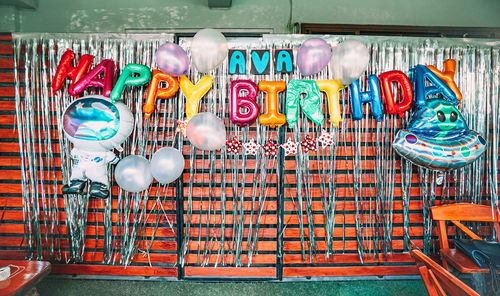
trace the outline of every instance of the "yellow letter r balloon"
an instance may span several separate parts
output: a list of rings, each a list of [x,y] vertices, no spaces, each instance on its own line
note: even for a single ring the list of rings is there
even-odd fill
[[[211,76],[207,75],[202,77],[194,86],[191,81],[185,76],[180,76],[179,80],[179,84],[181,89],[183,93],[186,97],[186,108],[185,106],[186,118],[187,120],[191,119],[194,115],[198,113],[198,107],[200,99],[209,91],[212,86],[213,80]]]

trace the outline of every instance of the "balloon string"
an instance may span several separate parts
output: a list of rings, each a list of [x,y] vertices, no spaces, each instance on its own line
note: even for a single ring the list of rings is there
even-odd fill
[[[255,203],[257,192],[258,187],[259,189],[259,202],[261,199],[262,189],[262,185],[266,183],[261,178],[265,175],[265,171],[262,171],[262,166],[259,164],[267,164],[267,161],[265,159],[261,159],[262,153],[257,153],[255,160],[254,172],[252,178],[252,186],[250,215],[248,231],[247,237],[248,259],[248,266],[251,266],[253,252],[252,247],[252,238],[255,230],[254,228]],[[263,141],[258,142],[259,145],[263,145],[265,141],[266,137],[262,137],[260,134],[260,129],[258,126],[256,136],[258,140],[262,139]],[[259,175],[261,180],[258,182]]]
[[[296,166],[297,168],[295,172],[296,174],[296,191],[298,202],[298,212],[297,212],[299,223],[300,235],[302,260],[305,261],[305,240],[304,235],[303,212],[303,207],[302,184],[303,169],[302,156],[302,151],[301,147],[299,147],[295,156]],[[298,128],[294,130],[294,142],[301,142],[300,132]]]

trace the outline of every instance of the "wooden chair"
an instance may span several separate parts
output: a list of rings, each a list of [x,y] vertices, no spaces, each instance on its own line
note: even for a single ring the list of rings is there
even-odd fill
[[[412,250],[412,255],[416,263],[427,291],[430,296],[446,296],[445,290],[450,295],[454,296],[457,295],[461,296],[464,295],[475,295],[479,296],[479,294],[453,275],[447,270],[438,264],[420,251],[418,250]]]
[[[461,273],[488,273],[491,271],[486,268],[481,268],[470,258],[461,252],[455,249],[451,249],[449,246],[446,221],[448,221],[452,223],[473,239],[482,239],[459,221],[463,221],[492,222],[496,232],[500,237],[500,227],[498,211],[492,212],[492,207],[482,205],[459,203],[461,204],[455,204],[431,207],[432,218],[437,224],[437,229],[439,240],[441,257],[443,266],[448,270],[450,265],[457,269]]]

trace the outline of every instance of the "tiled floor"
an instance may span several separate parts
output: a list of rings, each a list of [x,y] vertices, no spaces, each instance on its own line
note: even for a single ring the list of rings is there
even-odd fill
[[[256,295],[260,296],[269,295],[290,295],[294,296],[305,295],[354,295],[358,296],[365,295],[375,296],[380,295],[427,295],[423,282],[418,280],[369,281],[301,282],[282,282],[278,283],[260,282],[234,282],[229,283],[187,282],[116,281],[53,279],[44,279],[37,287],[41,296],[49,295],[54,296],[61,295],[70,296],[83,295],[87,296],[92,295],[118,296],[132,295],[136,296],[141,295],[151,296],[156,295],[187,295],[191,296],[202,295],[212,295],[216,296],[235,295],[241,296]]]

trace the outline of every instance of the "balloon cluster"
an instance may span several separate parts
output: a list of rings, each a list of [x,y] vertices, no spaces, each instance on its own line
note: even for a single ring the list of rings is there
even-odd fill
[[[349,85],[359,78],[367,68],[369,61],[369,52],[366,46],[361,42],[353,40],[347,40],[338,44],[332,51],[330,46],[327,42],[320,38],[312,38],[303,42],[298,51],[297,58],[297,63],[299,70],[303,76],[308,76],[313,75],[321,71],[329,64],[335,79],[343,85]]]
[[[366,68],[369,60],[368,50],[363,43],[355,41],[346,41],[337,45],[332,52],[330,45],[322,38],[312,38],[303,42],[298,51],[297,60],[298,68],[304,77],[313,75],[324,69],[330,62],[335,79],[318,81],[310,80],[292,80],[287,87],[283,81],[262,81],[258,85],[251,80],[237,79],[231,82],[230,119],[233,123],[243,126],[251,124],[257,120],[263,125],[278,127],[287,122],[294,127],[300,109],[316,124],[323,124],[324,117],[318,105],[321,90],[327,94],[331,122],[336,126],[341,120],[337,94],[345,85],[356,81]],[[184,49],[173,43],[166,43],[159,47],[155,56],[156,63],[159,69],[153,69],[152,73],[146,66],[135,64],[126,65],[113,88],[115,65],[112,60],[104,60],[86,74],[90,67],[93,56],[82,56],[77,66],[73,66],[74,55],[70,50],[63,56],[54,80],[53,89],[57,90],[61,87],[65,78],[70,78],[74,82],[79,79],[75,84],[70,86],[70,92],[78,96],[87,86],[102,87],[104,95],[111,97],[113,102],[120,100],[126,86],[141,86],[150,81],[143,110],[147,119],[155,111],[155,100],[172,98],[180,88],[186,99],[185,108],[186,120],[190,120],[198,111],[200,99],[212,88],[213,80],[212,75],[206,75],[194,84],[186,75],[189,69],[189,58]],[[204,73],[212,71],[222,63],[228,54],[227,41],[221,33],[212,29],[202,29],[194,36],[190,49],[193,65],[199,72]],[[374,105],[380,102],[378,94],[363,93],[359,92],[359,105],[370,102]],[[258,90],[266,93],[266,112],[259,117],[259,107],[255,100]],[[287,90],[286,116],[278,112],[278,93]],[[381,118],[381,104],[375,113],[377,120]],[[362,113],[353,111],[355,119],[359,119]],[[286,51],[288,58],[291,64],[290,53]],[[306,98],[301,97],[303,93],[307,94]],[[353,93],[357,90],[353,84]],[[167,83],[163,88],[162,83]]]
[[[219,149],[225,144],[225,131],[223,122],[213,114],[207,113],[201,113],[193,117],[198,111],[198,102],[212,86],[212,76],[203,76],[195,86],[186,76],[189,70],[189,58],[186,52],[179,45],[172,43],[166,43],[158,47],[155,55],[155,59],[158,69],[151,71],[147,66],[136,64],[127,64],[114,84],[116,66],[113,60],[104,59],[91,70],[94,55],[82,55],[75,65],[75,53],[68,49],[61,58],[52,83],[54,93],[62,88],[66,79],[70,79],[71,83],[68,90],[71,95],[78,96],[88,87],[97,87],[102,89],[103,97],[110,101],[111,105],[119,106],[121,98],[126,86],[141,86],[150,81],[143,110],[147,119],[154,111],[156,99],[167,99],[173,97],[180,87],[187,98],[186,108],[187,120],[191,119],[187,125],[187,137],[198,149],[211,150]],[[181,152],[173,148],[162,148],[155,153],[150,161],[139,155],[130,155],[121,160],[117,165],[115,171],[115,180],[121,188],[130,192],[139,192],[147,189],[154,179],[163,184],[169,183],[175,180],[182,174],[184,167],[184,159]],[[194,36],[191,46],[191,56],[194,66],[199,72],[206,73],[212,71],[224,61],[228,52],[228,47],[225,37],[219,32],[213,29],[202,29]],[[82,186],[74,181],[66,190],[71,192],[80,190]],[[104,99],[88,108],[97,112]],[[161,83],[166,83],[166,87],[160,87]],[[107,186],[103,183],[102,188]]]
[[[153,178],[162,184],[167,184],[172,182],[179,178],[183,172],[185,163],[182,153],[177,149],[170,147],[164,147],[154,153],[150,161],[141,156],[135,155],[130,155],[122,159],[117,165],[115,169],[115,178],[118,185],[123,190],[136,193],[147,189],[153,183]]]
[[[367,91],[362,91],[359,78],[368,67],[370,53],[366,46],[359,41],[347,40],[338,44],[333,48],[322,38],[311,38],[302,43],[297,54],[297,66],[302,76],[314,75],[325,69],[329,63],[334,79],[325,80],[303,79],[289,80],[287,85],[282,81],[262,81],[257,84],[248,78],[231,80],[229,106],[230,121],[244,127],[258,120],[262,126],[278,127],[288,122],[291,128],[298,122],[300,110],[315,124],[322,125],[325,118],[320,104],[322,91],[326,94],[331,124],[336,127],[342,119],[339,104],[339,91],[349,84],[352,120],[359,120],[363,118],[364,105],[369,102],[373,116],[380,122],[384,113],[404,115],[413,103],[413,87],[409,77],[400,71],[391,71],[367,77]],[[109,97],[112,104],[119,104],[126,86],[141,86],[149,82],[143,111],[146,119],[155,111],[155,100],[172,98],[181,89],[186,99],[185,107],[186,119],[179,122],[179,128],[195,148],[212,151],[222,148],[227,143],[224,122],[212,113],[198,113],[199,101],[212,88],[213,77],[207,74],[194,83],[187,77],[190,59],[184,49],[173,43],[165,43],[156,50],[155,59],[158,69],[151,70],[144,65],[128,64],[124,67],[114,86],[116,65],[112,60],[105,59],[91,69],[93,55],[83,55],[75,66],[75,54],[68,49],[64,54],[57,69],[52,85],[54,91],[61,89],[66,78],[70,79],[69,93],[77,97],[88,87],[100,87],[104,96]],[[125,191],[137,192],[147,189],[154,178],[161,183],[169,183],[181,176],[184,166],[184,159],[178,150],[171,148],[162,148],[153,155],[151,162],[140,156],[132,155],[125,158],[117,165],[115,173],[117,182]],[[411,70],[415,91],[415,105],[420,108],[427,104],[427,97],[441,93],[445,99],[459,105],[461,95],[453,80],[455,65],[454,60],[447,60],[442,72],[431,66],[418,65]],[[227,41],[221,33],[213,29],[203,29],[196,34],[191,42],[190,55],[194,66],[199,73],[210,73],[224,61],[229,52]],[[265,93],[265,113],[259,116],[259,106],[256,101],[258,90]],[[279,93],[286,90],[286,115],[278,112]],[[286,68],[292,68],[293,52],[289,50],[280,52],[291,63]],[[402,91],[397,103],[393,90],[396,83]],[[235,57],[243,57],[241,50]],[[260,61],[266,56],[264,51]],[[271,60],[268,51],[267,60]],[[76,182],[73,187],[79,189]],[[277,61],[277,66],[284,66]]]
[[[219,31],[208,28],[198,31],[194,36],[190,46],[192,60],[195,67],[200,73],[207,73],[213,70],[223,62],[227,55],[228,51],[228,46],[225,37]],[[174,76],[178,76],[187,75],[189,67],[189,59],[185,51],[179,45],[172,43],[167,43],[160,46],[155,54],[155,58],[158,68],[166,74]]]
[[[160,149],[154,153],[150,161],[141,156],[134,155],[130,155],[121,160],[117,165],[115,171],[115,178],[118,185],[124,190],[131,192],[139,192],[147,189],[155,178],[159,183],[166,184],[171,183],[181,176],[185,165],[183,155],[179,150],[169,147],[165,147]],[[186,128],[186,135],[192,145],[199,149],[212,151],[213,150],[221,149],[226,143],[226,133],[223,121],[212,113],[206,112],[195,114],[188,122]]]

